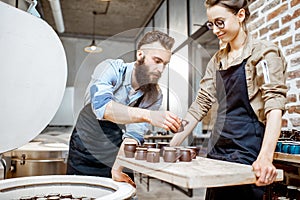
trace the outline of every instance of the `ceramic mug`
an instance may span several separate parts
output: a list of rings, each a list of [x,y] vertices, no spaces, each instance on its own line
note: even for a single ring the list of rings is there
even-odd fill
[[[187,146],[185,147],[194,151],[195,155],[193,158],[194,159],[196,159],[196,155],[197,157],[199,155],[200,147],[192,146]]]
[[[296,141],[300,141],[300,131],[296,130],[293,131],[294,135],[294,140]]]
[[[137,147],[136,150],[135,159],[138,160],[146,160],[147,158],[147,148],[139,147]]]
[[[300,144],[291,144],[289,147],[289,153],[292,154],[300,154]]]
[[[175,148],[169,147],[164,147],[163,158],[164,162],[169,162],[173,163],[177,161],[176,150]]]
[[[282,153],[289,153],[290,149],[289,151],[290,145],[292,143],[282,143]]]
[[[147,162],[155,163],[159,163],[160,159],[160,149],[154,148],[148,148],[147,153]]]
[[[189,121],[182,119],[181,121],[181,125],[177,132],[181,132],[184,131],[184,127],[189,123]]]
[[[124,149],[125,157],[130,158],[134,158],[135,153],[137,145],[135,142],[125,142],[124,145]]]
[[[156,143],[150,142],[144,142],[143,147],[148,148],[156,148]]]
[[[275,153],[276,152],[282,152],[282,141],[278,141],[276,145]]]
[[[169,146],[169,142],[157,142],[157,148],[160,149],[160,156],[163,156],[164,148],[164,147],[168,147]]]
[[[181,149],[184,147],[181,146],[177,146],[173,147],[176,149],[176,157],[178,157],[179,159]]]
[[[191,162],[194,157],[196,157],[196,154],[193,150],[185,148],[182,148],[180,151],[179,161],[184,162]]]

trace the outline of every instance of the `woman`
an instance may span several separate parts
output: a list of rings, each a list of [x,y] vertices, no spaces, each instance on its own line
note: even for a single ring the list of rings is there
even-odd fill
[[[278,47],[269,42],[252,39],[246,28],[246,22],[249,17],[248,2],[244,0],[206,0],[207,15],[208,19],[207,27],[218,37],[222,46],[209,62],[204,78],[200,82],[200,88],[197,96],[188,111],[185,120],[189,121],[183,131],[175,134],[171,142],[172,146],[180,145],[197,124],[206,114],[216,100],[219,106],[216,121],[209,144],[208,153],[209,158],[252,165],[254,171],[257,178],[256,185],[233,186],[207,189],[206,199],[262,199],[264,192],[264,187],[258,187],[270,184],[276,179],[276,169],[272,163],[274,150],[281,130],[281,119],[284,108],[286,92],[285,79],[286,63]]]

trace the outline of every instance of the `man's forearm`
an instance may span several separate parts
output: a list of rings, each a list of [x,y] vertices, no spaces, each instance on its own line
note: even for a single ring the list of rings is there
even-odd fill
[[[113,101],[110,101],[108,104],[104,113],[104,119],[120,124],[136,123],[145,122],[150,122],[150,110],[127,106]]]

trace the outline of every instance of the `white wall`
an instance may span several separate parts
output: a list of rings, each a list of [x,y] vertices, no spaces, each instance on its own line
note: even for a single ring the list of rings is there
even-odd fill
[[[106,59],[115,59],[120,58],[127,62],[133,62],[135,58],[134,42],[126,42],[118,40],[115,37],[100,41],[101,40],[96,40],[96,44],[104,50],[100,53],[88,53],[84,52],[84,48],[92,43],[90,39],[85,39],[65,37],[61,37],[62,42],[65,49],[67,58],[68,66],[68,72],[67,87],[74,87],[74,120],[76,120],[78,113],[83,106],[85,90],[90,80],[91,75],[98,63]]]
[[[67,59],[68,65],[68,77],[67,86],[74,86],[78,70],[87,62],[87,59],[92,59],[92,60],[96,59],[96,64],[107,58],[121,58],[128,62],[134,61],[134,51],[133,53],[134,43],[132,42],[127,42],[117,41],[112,39],[108,39],[104,41],[102,40],[96,40],[96,45],[103,47],[103,52],[94,54],[94,55],[84,52],[84,47],[90,45],[92,40],[90,39],[85,39],[66,37],[60,37],[66,52]],[[132,53],[128,56],[123,56],[123,53]],[[96,66],[91,66],[88,68],[93,68]]]

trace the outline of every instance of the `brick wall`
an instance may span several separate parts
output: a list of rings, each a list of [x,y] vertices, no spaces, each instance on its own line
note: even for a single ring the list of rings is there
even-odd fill
[[[286,81],[288,88],[286,110],[286,112],[283,117],[282,125],[282,129],[296,129],[300,130],[300,0],[256,0],[251,3],[250,7],[251,17],[248,24],[248,30],[256,38],[272,41],[279,46],[285,56],[288,64],[287,73],[287,81]]]

